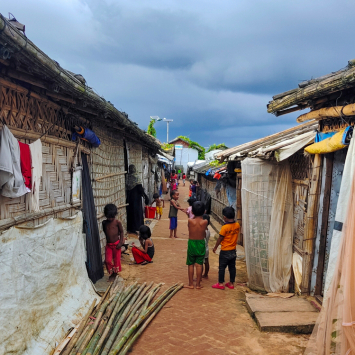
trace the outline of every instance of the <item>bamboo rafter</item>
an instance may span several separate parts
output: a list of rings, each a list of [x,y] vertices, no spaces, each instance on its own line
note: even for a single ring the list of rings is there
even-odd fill
[[[109,178],[114,176],[123,175],[127,173],[127,171],[125,171],[121,172],[113,173],[102,176],[98,178],[93,179],[93,181],[99,181],[104,179]]]

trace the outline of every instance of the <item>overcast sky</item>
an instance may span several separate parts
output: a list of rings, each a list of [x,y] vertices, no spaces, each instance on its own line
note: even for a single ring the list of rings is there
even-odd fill
[[[204,0],[164,0],[159,1],[139,0],[126,1],[118,0],[3,0],[0,5],[0,12],[7,17],[9,11],[14,14],[18,21],[26,25],[26,34],[35,44],[64,68],[83,75],[90,86],[139,124],[142,129],[146,129],[151,115],[156,115],[174,120],[170,127],[170,140],[178,135],[185,135],[205,146],[222,142],[230,147],[271,134],[296,125],[297,113],[279,117],[267,113],[266,106],[273,95],[295,88],[301,81],[326,74],[344,67],[349,59],[355,58],[354,41],[354,25],[355,1],[335,0],[299,0],[295,1],[275,0]],[[166,124],[161,122],[156,125],[159,140],[166,141]]]

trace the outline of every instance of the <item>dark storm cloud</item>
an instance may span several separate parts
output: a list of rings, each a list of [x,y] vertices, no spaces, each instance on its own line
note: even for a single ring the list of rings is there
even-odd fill
[[[329,73],[345,66],[355,53],[352,49],[354,2],[343,0],[337,2],[328,0],[298,1],[227,0],[218,2],[210,0],[200,1],[174,0],[156,1],[136,0],[131,2],[120,0],[64,0],[57,2],[46,0],[31,1],[11,0],[1,4],[0,11],[4,14],[10,11],[26,24],[27,33],[30,39],[65,68],[83,74],[91,86],[119,109],[125,111],[142,128],[146,128],[150,115],[172,118],[170,138],[183,134],[204,145],[222,142],[232,146],[286,129],[296,124],[297,113],[280,117],[267,114],[266,105],[272,95],[294,88],[301,81]],[[158,138],[165,140],[166,124],[157,123]]]

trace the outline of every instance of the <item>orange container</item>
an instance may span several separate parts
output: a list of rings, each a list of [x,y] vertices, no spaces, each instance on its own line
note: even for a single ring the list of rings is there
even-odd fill
[[[155,217],[156,211],[156,207],[152,207],[146,206],[145,209],[145,218],[152,219],[156,218]]]

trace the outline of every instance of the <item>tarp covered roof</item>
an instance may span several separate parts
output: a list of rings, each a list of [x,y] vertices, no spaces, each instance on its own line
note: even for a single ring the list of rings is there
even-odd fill
[[[227,159],[232,160],[249,156],[269,157],[272,151],[292,145],[301,142],[301,146],[305,142],[298,150],[313,140],[315,136],[318,126],[318,122],[313,120],[313,121],[308,122],[275,134],[250,142],[228,149],[216,155],[218,160],[223,161]]]

